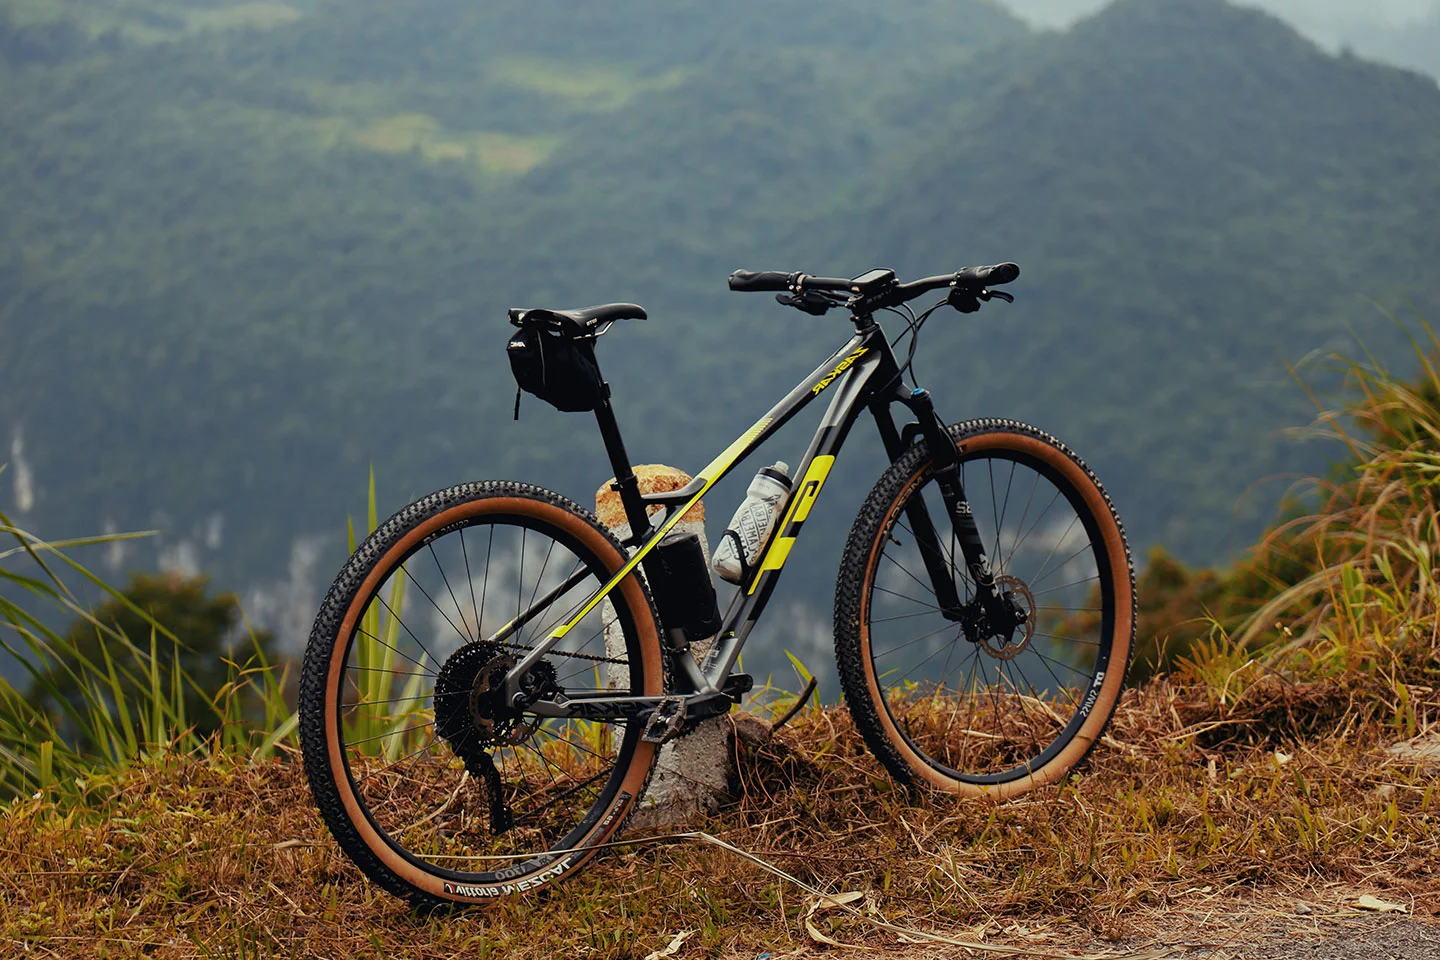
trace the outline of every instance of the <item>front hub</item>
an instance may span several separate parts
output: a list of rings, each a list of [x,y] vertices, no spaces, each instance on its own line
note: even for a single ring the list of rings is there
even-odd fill
[[[995,578],[993,588],[999,603],[992,602],[993,612],[986,610],[986,606],[978,596],[962,608],[960,618],[966,639],[982,648],[992,657],[1002,660],[1012,660],[1028,646],[1034,634],[1036,621],[1034,597],[1027,584],[1015,576],[1002,575]]]

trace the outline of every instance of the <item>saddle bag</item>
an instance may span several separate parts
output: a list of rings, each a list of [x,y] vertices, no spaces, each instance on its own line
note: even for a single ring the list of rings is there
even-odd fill
[[[575,338],[558,331],[527,325],[512,333],[507,344],[507,351],[512,371],[519,388],[536,396],[565,412],[581,412],[595,410],[603,398],[604,385],[594,354],[594,340],[590,337]],[[517,392],[517,418],[519,397]]]

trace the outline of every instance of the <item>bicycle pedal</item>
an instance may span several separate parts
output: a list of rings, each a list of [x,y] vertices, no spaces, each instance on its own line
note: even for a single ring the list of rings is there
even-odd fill
[[[751,675],[743,673],[731,674],[722,687],[721,692],[736,704],[740,703],[742,696],[750,691],[754,685],[754,681]]]
[[[647,723],[642,739],[645,742],[662,744],[680,734],[685,723],[687,711],[685,697],[667,697],[658,705]]]

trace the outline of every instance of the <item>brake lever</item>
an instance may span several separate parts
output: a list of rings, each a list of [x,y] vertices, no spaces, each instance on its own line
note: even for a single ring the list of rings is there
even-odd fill
[[[823,316],[831,307],[836,306],[835,302],[814,291],[806,291],[797,296],[793,296],[785,294],[777,294],[775,299],[778,304],[793,307],[813,316]]]
[[[982,288],[976,295],[979,300],[987,302],[992,299],[999,299],[1009,303],[1013,303],[1015,298],[1013,295],[1005,291]]]

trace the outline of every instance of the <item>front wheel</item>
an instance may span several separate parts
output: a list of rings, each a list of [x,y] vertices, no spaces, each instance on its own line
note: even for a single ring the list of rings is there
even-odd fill
[[[899,781],[964,795],[1004,799],[1056,781],[1082,761],[1101,736],[1118,702],[1132,647],[1135,597],[1131,559],[1120,522],[1100,483],[1077,456],[1044,432],[1011,420],[976,420],[948,427],[959,454],[961,481],[999,590],[1007,594],[1021,622],[996,629],[974,601],[976,590],[948,519],[923,441],[895,462],[871,491],[850,533],[837,582],[835,640],[845,700],[870,749]],[[941,611],[930,571],[953,578],[961,603],[959,610]],[[914,530],[921,504],[936,532],[928,559]]]
[[[363,542],[336,579],[316,618],[304,660],[298,709],[305,768],[320,812],[344,852],[378,885],[421,906],[474,903],[546,885],[576,871],[614,836],[644,793],[657,746],[642,741],[641,721],[606,722],[543,717],[512,706],[504,682],[507,673],[551,631],[586,609],[589,600],[628,560],[623,548],[586,511],[555,493],[516,483],[481,483],[447,488],[401,510]],[[656,619],[642,581],[632,574],[573,626],[520,682],[537,700],[604,693],[659,697],[666,685]]]

